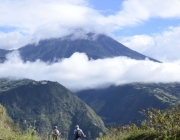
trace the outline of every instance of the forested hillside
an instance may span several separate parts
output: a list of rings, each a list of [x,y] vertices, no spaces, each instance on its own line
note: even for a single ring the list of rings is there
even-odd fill
[[[77,96],[89,105],[103,120],[107,126],[111,125],[120,124],[127,124],[130,122],[134,123],[136,122],[136,118],[142,118],[141,114],[138,112],[140,108],[146,108],[151,107],[159,109],[165,109],[178,104],[180,101],[180,83],[133,83],[129,84],[125,84],[117,86],[112,86],[108,88],[104,89],[85,90],[77,93]]]
[[[62,134],[61,138],[66,138],[70,139],[74,137],[73,134],[74,126],[78,123],[87,135],[87,138],[94,138],[99,136],[99,132],[106,133],[107,131],[101,118],[97,115],[95,113],[92,109],[79,99],[79,98],[57,82],[43,81],[39,81],[39,82],[31,80],[26,79],[22,80],[18,80],[0,79],[0,102],[7,110],[8,115],[12,118],[15,122],[20,124],[21,128],[26,129],[30,126],[36,125],[36,131],[42,136],[46,136],[48,132],[50,134],[54,126],[57,125]]]

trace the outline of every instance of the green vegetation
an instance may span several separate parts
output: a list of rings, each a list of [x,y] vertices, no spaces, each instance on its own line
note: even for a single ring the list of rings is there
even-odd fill
[[[29,79],[17,80],[13,79],[15,80],[12,79],[2,78],[0,80],[0,92],[6,91],[10,90],[19,86],[25,85],[29,85],[35,83],[36,83],[36,81],[30,80]]]
[[[136,123],[135,117],[136,118],[138,118],[143,119],[141,115],[138,113],[140,107],[141,108],[146,108],[150,107],[160,109],[164,109],[172,107],[179,104],[180,102],[180,83],[132,83],[128,84],[124,84],[117,86],[112,86],[108,88],[104,89],[99,89],[81,91],[77,93],[77,96],[81,99],[93,109],[103,120],[106,126],[110,126],[119,124],[123,125],[128,124],[131,119],[131,123]]]
[[[131,124],[123,126],[111,127],[109,129],[109,134],[104,136],[103,135],[100,131],[99,136],[100,138],[95,139],[98,140],[180,140],[180,105],[164,110],[162,110],[151,108],[146,109],[148,110],[141,109],[139,112],[146,118],[142,121],[140,126],[136,126],[135,124]],[[6,109],[0,104],[0,140],[51,140],[51,137],[47,137],[45,138],[39,137],[34,129],[27,129],[23,132],[24,131],[20,130],[19,125],[14,123],[13,122],[10,117],[8,117],[6,113]]]
[[[144,109],[139,110],[141,111],[140,112],[145,118],[141,123],[140,127],[133,124],[123,126],[111,127],[109,128],[110,134],[100,138],[102,139],[100,140],[180,140],[180,105],[168,109],[162,110],[152,108],[148,108],[146,112]]]
[[[24,132],[21,131],[18,125],[18,124],[13,123],[12,119],[8,117],[6,113],[6,109],[0,104],[0,140],[39,140],[39,139],[36,133],[33,129],[28,129]]]
[[[68,89],[56,82],[44,81],[36,81],[25,79],[21,80],[0,79],[0,103],[6,108],[8,115],[12,118],[14,122],[19,124],[22,130],[25,130],[34,126],[38,134],[42,138],[46,139],[50,137],[52,129],[56,125],[60,131],[62,135],[61,134],[61,139],[73,139],[73,131],[75,125],[79,124],[80,126],[87,135],[87,139],[93,139],[98,136],[99,132],[106,133],[107,131],[101,118],[88,106],[83,102],[74,94],[68,90]]]
[[[19,140],[23,139],[38,140],[51,140],[51,132],[54,125],[57,125],[62,134],[61,137],[62,140],[69,139],[73,139],[73,132],[75,124],[79,124],[87,136],[87,139],[94,139],[98,137],[105,140],[154,140],[176,140],[180,139],[180,105],[170,108],[171,107],[178,104],[180,100],[180,93],[179,95],[180,88],[179,83],[161,84],[163,83],[155,84],[148,84],[136,83],[123,85],[116,87],[111,87],[107,90],[98,90],[95,92],[90,91],[89,94],[84,93],[83,98],[95,109],[107,123],[105,123],[114,126],[109,128],[110,135],[106,135],[108,130],[104,126],[103,122],[99,116],[94,113],[94,111],[67,89],[58,83],[57,82],[43,81],[35,81],[26,79],[20,80],[0,79],[0,103],[7,109],[5,110],[1,105],[0,114],[0,140]],[[129,123],[128,121],[136,118],[140,120]],[[142,107],[147,109],[146,111],[142,109],[140,111],[142,115],[137,111]],[[118,123],[122,125],[115,127]],[[6,110],[10,118],[6,115]],[[140,117],[136,117],[138,113]]]

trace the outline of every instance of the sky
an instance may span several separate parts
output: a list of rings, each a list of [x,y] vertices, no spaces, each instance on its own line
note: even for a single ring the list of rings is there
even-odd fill
[[[165,62],[175,61],[179,59],[180,44],[179,40],[180,32],[180,0],[152,0],[150,1],[144,0],[81,0],[17,0],[0,0],[0,49],[16,49],[29,43],[36,42],[42,39],[64,36],[73,32],[77,29],[82,29],[88,32],[103,33],[112,37],[121,43],[134,50],[159,60]]]
[[[120,57],[111,59],[97,60],[87,60],[86,54],[75,54],[68,60],[62,60],[51,66],[41,61],[37,61],[33,63],[29,62],[24,63],[21,59],[21,57],[18,52],[7,55],[8,60],[5,64],[1,64],[0,77],[9,76],[22,78],[22,76],[15,72],[22,70],[21,73],[24,73],[24,77],[26,77],[38,80],[43,80],[46,78],[52,80],[56,80],[72,89],[78,86],[83,89],[85,88],[102,87],[106,85],[133,82],[153,82],[165,82],[180,81],[180,77],[176,76],[179,74],[180,54],[180,0],[112,0],[40,0],[0,0],[0,49],[8,49],[6,50],[16,49],[30,43],[37,43],[40,39],[57,38],[66,36],[74,32],[78,29],[82,29],[84,34],[89,32],[93,32],[99,34],[105,34],[109,36],[133,50],[163,62],[163,64],[149,62],[148,60],[140,61],[132,60],[128,58]],[[88,68],[93,69],[95,73],[93,73],[87,69],[80,73],[76,72],[82,67],[77,65],[77,70],[71,71],[72,68],[66,66],[72,62],[77,62],[82,60],[78,58],[84,58],[85,60],[83,64]],[[40,73],[34,71],[35,67],[39,67]],[[10,72],[7,68],[16,70],[14,72]],[[28,69],[31,70],[28,75],[25,74]],[[63,78],[55,78],[60,76],[58,75],[64,75]],[[101,73],[102,68],[108,70]],[[49,74],[52,70],[55,74]],[[72,86],[75,81],[80,81],[75,84]],[[127,72],[132,73],[129,76]],[[148,75],[153,75],[152,77],[148,77]],[[116,73],[113,75],[109,73]]]

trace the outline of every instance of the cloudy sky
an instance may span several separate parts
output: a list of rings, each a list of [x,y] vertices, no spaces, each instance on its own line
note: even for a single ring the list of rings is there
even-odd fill
[[[119,83],[136,81],[157,82],[180,81],[180,77],[177,76],[179,73],[180,49],[180,0],[14,0],[0,0],[0,49],[16,49],[29,43],[36,42],[41,39],[65,36],[73,32],[77,29],[82,29],[86,32],[105,33],[121,43],[134,50],[163,62],[163,64],[158,64],[147,61],[136,61],[121,57],[111,59],[111,64],[109,59],[93,61],[88,61],[85,54],[76,54],[68,60],[53,64],[51,67],[45,63],[38,61],[34,63],[23,63],[20,58],[19,54],[16,52],[8,56],[9,60],[5,64],[1,64],[0,76],[13,76],[22,77],[15,72],[8,73],[8,70],[14,68],[27,71],[27,69],[31,70],[26,77],[40,80],[44,78],[54,80],[56,80],[73,89],[72,84],[66,84],[68,83],[72,83],[77,80],[80,86],[85,80],[89,82],[83,84],[82,88],[88,87],[96,87],[99,85],[103,86],[109,83],[119,84]],[[85,58],[84,64],[88,68],[95,67],[95,64],[98,64],[93,73],[89,71],[79,73],[77,72],[80,66],[74,71],[69,71],[73,68],[65,67],[72,61],[77,62],[81,57]],[[39,73],[39,77],[34,74],[32,69],[36,67],[43,71]],[[65,72],[66,77],[61,76],[61,80],[56,78],[61,70]],[[98,74],[98,72],[102,70],[102,68],[107,69],[104,73]],[[116,63],[121,64],[122,61],[122,67],[115,67]],[[106,65],[100,65],[101,61],[104,61]],[[132,74],[128,76],[127,72],[131,72]],[[147,77],[149,74],[154,76],[150,77]],[[50,74],[53,70],[54,75]],[[135,70],[135,67],[140,68]],[[109,74],[113,72],[116,74]]]
[[[93,31],[99,33],[105,33],[132,49],[161,61],[172,61],[179,60],[180,44],[179,38],[180,36],[180,0],[149,0],[151,1],[143,0],[99,0],[22,0],[0,0],[0,48],[5,49],[12,49],[21,47],[30,42],[41,39],[55,37],[61,37],[76,29],[83,29],[87,31]]]

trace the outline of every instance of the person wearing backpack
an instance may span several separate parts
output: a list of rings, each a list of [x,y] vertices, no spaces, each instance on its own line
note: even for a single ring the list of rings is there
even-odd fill
[[[52,132],[52,136],[53,140],[57,140],[58,138],[61,134],[58,129],[57,126],[54,126],[54,130]]]
[[[75,137],[75,140],[81,140],[81,136],[86,137],[86,136],[83,132],[79,127],[77,124],[75,127],[74,133]]]

